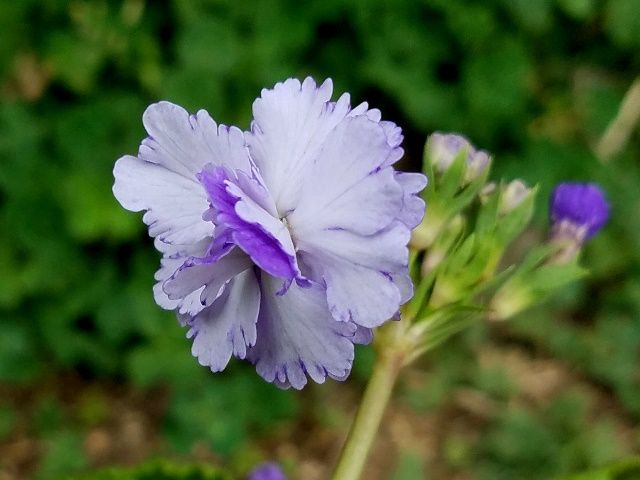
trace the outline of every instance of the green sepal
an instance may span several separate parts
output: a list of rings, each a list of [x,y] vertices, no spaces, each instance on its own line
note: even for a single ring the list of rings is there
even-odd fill
[[[498,216],[499,199],[500,195],[497,191],[489,195],[486,200],[481,206],[478,212],[475,224],[475,232],[480,235],[484,235],[494,231],[496,227]]]
[[[481,318],[485,311],[483,307],[458,302],[454,304],[450,304],[432,311],[415,321],[412,327],[411,335],[415,338],[420,339],[416,343],[418,347],[416,354],[421,354],[433,348],[465,328],[475,321]]]
[[[538,190],[537,185],[531,188],[530,192],[522,202],[512,210],[504,215],[500,215],[496,222],[496,232],[501,244],[505,246],[509,243],[523,231],[529,223],[533,214],[535,200]],[[501,194],[504,194],[504,189],[501,189]]]
[[[466,148],[464,148],[459,151],[454,160],[447,170],[444,171],[441,176],[435,175],[433,183],[435,188],[432,188],[431,195],[437,195],[440,200],[445,202],[453,198],[460,189],[463,181],[466,170],[467,156],[468,153]]]
[[[489,162],[481,174],[469,183],[461,185],[461,189],[458,194],[453,197],[447,204],[451,212],[457,213],[467,206],[475,199],[486,184],[490,172],[491,164],[491,158]]]
[[[552,264],[550,265],[545,265],[533,271],[531,275],[527,279],[531,286],[535,294],[548,294],[584,277],[588,274],[588,270],[582,267],[575,262],[559,265]]]

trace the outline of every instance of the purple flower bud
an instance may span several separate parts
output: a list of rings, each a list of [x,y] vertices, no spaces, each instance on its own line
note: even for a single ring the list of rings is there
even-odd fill
[[[572,183],[560,183],[552,193],[550,203],[550,214],[553,225],[554,236],[573,237],[581,244],[593,236],[607,223],[609,216],[609,206],[600,187],[594,184]]]
[[[447,134],[435,132],[430,136],[428,144],[428,153],[435,169],[441,173],[447,170],[451,165],[461,150],[465,150],[467,154],[467,171],[465,177],[466,182],[471,181],[478,177],[487,167],[489,163],[489,155],[484,151],[477,151],[465,137],[461,135],[448,133]]]
[[[258,465],[248,476],[248,480],[287,480],[286,476],[278,464],[270,462]]]

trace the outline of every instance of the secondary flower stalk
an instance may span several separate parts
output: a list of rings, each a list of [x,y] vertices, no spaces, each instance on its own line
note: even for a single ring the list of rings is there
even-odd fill
[[[400,321],[387,323],[378,331],[375,341],[377,360],[332,480],[358,480],[362,475],[368,453],[377,434],[385,409],[402,368],[466,327],[483,319],[504,320],[543,300],[566,285],[580,278],[586,272],[576,262],[552,263],[553,256],[565,244],[573,245],[576,250],[607,222],[608,207],[599,188],[593,185],[562,184],[553,193],[551,203],[552,236],[549,243],[532,248],[518,263],[503,265],[504,253],[513,241],[527,226],[532,215],[537,187],[529,188],[521,181],[485,185],[486,172],[470,185],[464,175],[470,149],[467,141],[456,135],[431,137],[427,144],[425,158],[425,170],[434,174],[430,188],[425,193],[430,206],[437,205],[440,222],[436,229],[426,221],[414,233],[411,244],[414,249],[410,269],[416,284],[416,294],[403,308]]]

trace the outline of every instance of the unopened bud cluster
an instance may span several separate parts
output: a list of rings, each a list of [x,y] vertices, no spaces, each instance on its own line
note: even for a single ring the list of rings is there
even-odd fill
[[[412,235],[411,271],[416,286],[414,298],[406,305],[403,314],[412,323],[414,332],[421,337],[423,351],[447,338],[473,321],[484,318],[504,320],[543,300],[566,285],[581,277],[585,272],[575,261],[584,243],[605,225],[609,216],[609,208],[599,187],[591,184],[566,183],[558,186],[551,197],[550,217],[552,222],[548,241],[531,249],[519,261],[505,262],[505,253],[513,242],[527,227],[532,217],[537,188],[528,187],[521,179],[505,183],[487,182],[492,159],[486,152],[477,149],[464,137],[454,134],[434,133],[426,143],[423,168],[431,180],[424,194],[427,204],[427,215]]]

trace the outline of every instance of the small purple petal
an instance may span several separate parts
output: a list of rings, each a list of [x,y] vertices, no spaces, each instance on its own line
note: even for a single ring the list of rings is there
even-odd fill
[[[590,238],[603,228],[609,218],[609,207],[604,194],[598,185],[586,183],[574,183],[569,182],[559,184],[552,193],[550,201],[550,214],[552,222],[556,225],[566,221],[576,228],[585,230],[585,240]]]
[[[199,179],[202,183],[208,195],[211,206],[214,211],[213,220],[216,225],[226,227],[233,242],[245,251],[259,267],[274,276],[285,279],[291,279],[301,276],[296,264],[295,253],[291,239],[284,225],[276,218],[268,212],[235,183],[238,177],[222,167],[211,167],[204,169],[199,175]]]
[[[255,468],[248,476],[247,480],[287,480],[286,476],[278,464],[274,463],[263,463]]]

